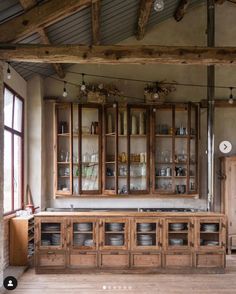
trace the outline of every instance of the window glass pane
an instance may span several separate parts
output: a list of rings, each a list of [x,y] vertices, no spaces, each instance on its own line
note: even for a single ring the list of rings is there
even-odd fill
[[[9,90],[5,88],[4,95],[4,124],[9,127],[12,127],[12,119],[13,101],[13,95]]]
[[[11,152],[12,146],[12,142],[11,140],[12,136],[10,132],[6,131],[4,131],[4,213],[9,212],[12,210],[12,184],[11,180],[12,172],[11,168],[12,166],[12,156]]]
[[[17,209],[21,208],[21,201],[22,177],[22,172],[21,174],[22,168],[22,140],[19,136],[15,135],[14,136],[14,209]]]
[[[22,100],[18,99],[20,98],[15,97],[14,114],[14,126],[13,128],[18,131],[21,132],[22,130],[22,116],[23,104]]]

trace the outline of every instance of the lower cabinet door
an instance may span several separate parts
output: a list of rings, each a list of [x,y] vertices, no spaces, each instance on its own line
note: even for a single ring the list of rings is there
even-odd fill
[[[69,254],[69,267],[74,268],[97,268],[98,264],[97,259],[97,254],[94,252],[72,252],[70,253]]]
[[[141,268],[139,267],[148,268],[157,268],[161,267],[162,264],[161,259],[161,254],[156,253],[152,253],[148,254],[144,252],[142,253],[133,253],[131,258],[132,258],[131,262],[131,266],[134,268]]]
[[[111,253],[105,252],[104,253],[100,253],[100,267],[103,268],[114,268],[116,269],[129,268],[129,253],[117,252],[109,252]]]
[[[196,253],[196,267],[201,268],[224,268],[225,266],[225,254],[223,253],[217,253],[211,252],[207,253],[207,252],[205,253]]]
[[[190,253],[182,252],[184,253],[176,252],[173,252],[169,253],[165,253],[164,256],[164,267],[169,268],[174,268],[192,267],[193,265],[193,261],[192,254]]]
[[[49,251],[42,251],[44,252],[40,252],[36,253],[36,259],[37,259],[36,263],[38,267],[42,267],[57,268],[64,268],[66,265],[66,257],[65,252]]]

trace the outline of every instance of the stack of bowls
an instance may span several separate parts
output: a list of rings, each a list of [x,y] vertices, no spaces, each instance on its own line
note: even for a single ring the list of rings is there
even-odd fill
[[[74,245],[79,246],[83,246],[84,244],[85,239],[85,235],[83,234],[74,234]]]
[[[201,230],[205,232],[217,232],[218,230],[218,225],[213,223],[205,223],[201,225]]]
[[[169,240],[169,244],[172,246],[182,246],[184,244],[184,240],[179,238],[172,238]]]
[[[57,233],[53,234],[52,235],[51,241],[53,242],[51,242],[53,246],[59,246],[60,245],[60,241],[61,239],[60,234],[55,234]]]
[[[144,234],[140,234],[138,237],[138,244],[141,246],[152,246],[153,244],[152,236],[150,235],[145,234],[144,236]]]
[[[47,224],[42,224],[42,230],[45,231],[60,231],[60,224],[49,224],[45,223]]]
[[[50,246],[51,245],[51,241],[50,240],[42,239],[41,242],[41,246]]]
[[[108,237],[109,241],[109,244],[113,246],[122,246],[124,244],[124,240],[123,235],[112,235],[114,236],[110,236]]]
[[[91,247],[94,245],[93,240],[94,239],[86,239],[84,242],[84,246]]]
[[[77,231],[85,232],[88,231],[92,231],[92,224],[90,223],[76,223],[78,224],[74,224],[74,230]]]
[[[169,225],[171,231],[180,231],[185,229],[185,223],[171,223],[170,226]]]
[[[138,226],[138,231],[141,232],[147,232],[152,230],[152,224],[150,223],[139,223]]]
[[[108,230],[111,231],[123,231],[123,224],[121,223],[109,223],[108,226]]]
[[[204,243],[204,245],[209,246],[218,246],[219,244],[219,242],[217,241],[209,240],[205,240]]]

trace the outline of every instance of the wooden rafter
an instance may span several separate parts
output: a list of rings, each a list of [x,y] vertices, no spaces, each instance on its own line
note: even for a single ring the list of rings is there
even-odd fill
[[[92,30],[93,44],[95,45],[99,45],[100,43],[100,19],[101,5],[101,1],[99,0],[92,0],[91,8],[92,20]]]
[[[91,0],[51,0],[44,3],[40,5],[34,7],[22,15],[20,15],[0,25],[0,43],[5,43],[12,42],[21,38],[28,36],[33,33],[37,31],[38,28],[44,28],[57,21],[61,19],[65,18],[69,15],[91,4]]]
[[[236,47],[216,47],[212,48],[206,47],[184,46],[179,47],[175,46],[142,45],[124,46],[115,45],[111,46],[96,46],[74,45],[39,45],[9,44],[3,45],[0,45],[0,60],[8,61],[29,62],[60,63],[103,64],[156,64],[176,64],[219,65],[236,65]]]
[[[187,9],[190,3],[190,0],[180,0],[179,4],[174,14],[174,17],[176,21],[181,21],[186,13],[187,11]]]
[[[65,77],[65,73],[64,72],[61,64],[57,63],[52,63],[52,65],[58,76],[62,79]],[[38,32],[40,36],[43,43],[43,44],[48,45],[50,45],[51,44],[47,35],[44,29],[38,29]]]
[[[152,0],[140,0],[140,6],[138,20],[137,28],[137,32],[136,36],[138,40],[144,39],[143,38],[145,34],[146,29],[150,15],[153,2]]]

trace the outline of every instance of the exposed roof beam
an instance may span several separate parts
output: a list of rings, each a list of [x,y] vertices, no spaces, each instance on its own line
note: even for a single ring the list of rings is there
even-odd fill
[[[65,74],[61,65],[62,64],[57,63],[53,63],[51,64],[54,68],[54,69],[59,77],[62,79],[65,77]],[[47,35],[44,29],[39,29],[38,32],[40,36],[43,43],[43,44],[48,45],[50,45],[51,44]]]
[[[190,3],[190,0],[180,0],[179,4],[174,14],[174,17],[176,21],[181,21],[186,13],[187,11],[187,9]]]
[[[5,44],[0,45],[0,60],[8,61],[27,62],[61,63],[102,64],[184,64],[207,65],[225,65],[236,65],[236,47],[216,47],[212,48],[206,47],[184,46],[167,46],[149,45],[121,46],[117,45],[109,46],[96,46],[74,45],[59,45],[55,46],[51,45],[43,45]]]
[[[138,20],[137,28],[137,32],[136,36],[138,40],[144,39],[143,38],[145,34],[146,29],[150,15],[153,2],[152,0],[140,0],[140,4]]]
[[[101,1],[99,0],[92,0],[91,10],[92,18],[92,30],[93,44],[95,45],[99,45],[100,43],[100,19],[101,5]]]
[[[35,0],[19,0],[21,5],[25,11],[26,11],[37,5],[37,1]]]
[[[29,10],[25,13],[14,18],[0,25],[0,43],[4,43],[11,42],[16,40],[27,36],[35,32],[39,27],[43,28],[61,19],[65,18],[69,15],[91,4],[91,0],[52,0],[50,1],[46,1],[44,4],[36,6]]]

